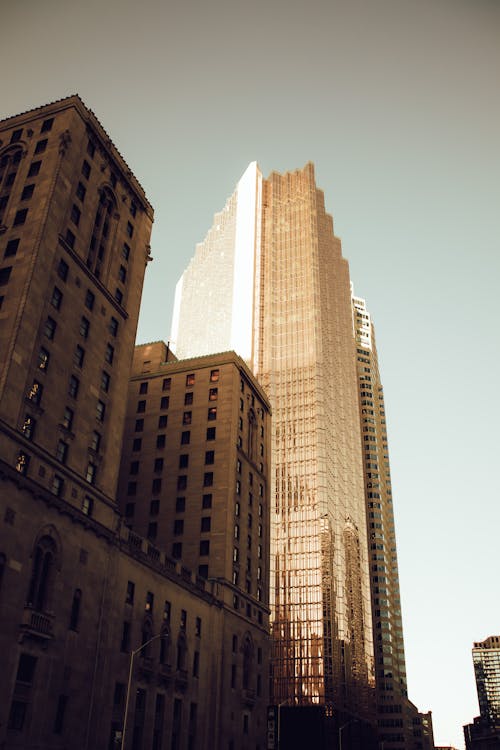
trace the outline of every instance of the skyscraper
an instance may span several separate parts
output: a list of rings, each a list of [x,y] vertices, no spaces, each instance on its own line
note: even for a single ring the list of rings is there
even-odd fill
[[[325,212],[323,193],[316,188],[312,163],[300,171],[263,178],[258,167],[252,162],[210,230],[177,286],[171,342],[178,356],[185,357],[233,348],[250,364],[268,394],[273,408],[271,494],[271,600],[273,651],[272,701],[296,706],[320,704],[370,719],[374,710],[374,661],[363,463],[355,348],[348,263],[342,256],[340,240],[334,235],[332,218]]]
[[[500,726],[500,636],[490,636],[482,642],[475,642],[472,651],[473,662],[481,717],[494,726]]]

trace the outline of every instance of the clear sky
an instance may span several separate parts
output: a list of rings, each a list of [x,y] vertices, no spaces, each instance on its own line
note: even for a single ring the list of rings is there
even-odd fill
[[[494,468],[500,459],[498,283],[500,276],[500,2],[496,0],[119,0],[0,0],[1,118],[76,92],[93,109],[140,181],[157,212],[151,247],[155,262],[148,267],[139,331],[139,342],[168,338],[175,282],[249,162],[256,159],[264,172],[293,170],[312,160],[358,293],[365,298],[374,317],[387,407],[410,698],[423,710],[432,709],[436,743],[463,747],[462,725],[478,714],[471,655],[472,642],[500,632],[498,557],[500,494]]]

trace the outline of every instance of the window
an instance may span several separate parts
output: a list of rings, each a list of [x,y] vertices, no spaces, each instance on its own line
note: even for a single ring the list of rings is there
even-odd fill
[[[77,345],[75,349],[74,357],[73,358],[74,364],[80,368],[83,366],[84,359],[85,355],[85,350],[79,345]]]
[[[57,460],[64,464],[66,463],[68,452],[68,444],[61,440],[59,440],[57,446],[56,452],[56,456]]]
[[[209,427],[211,428],[207,428],[206,435],[206,440],[209,441],[215,440],[216,436],[216,428],[214,427]]]
[[[135,422],[135,430],[136,432],[141,431],[143,431],[144,427],[144,419],[140,418],[142,419],[137,419]]]
[[[110,381],[110,376],[107,372],[103,370],[101,374],[101,388],[104,392],[108,392],[109,391]]]
[[[181,434],[181,445],[188,445],[190,442],[190,431],[183,431]]]
[[[68,392],[71,397],[75,399],[76,399],[78,395],[79,385],[79,381],[77,377],[73,375],[71,375],[69,379],[69,383]]]
[[[122,304],[123,298],[123,293],[118,287],[117,289],[116,287],[114,296],[118,304]]]
[[[191,405],[193,402],[193,392],[191,391],[186,393],[185,392],[184,400],[184,404],[187,405]]]
[[[132,461],[130,464],[129,470],[129,474],[133,475],[137,475],[139,472],[139,468],[140,462],[136,460],[137,461]]]
[[[112,364],[114,357],[114,347],[109,343],[107,343],[105,353],[105,360],[110,364]]]
[[[23,730],[26,713],[27,705],[24,701],[13,700],[11,705],[8,722],[8,729],[17,731],[21,731]]]
[[[44,329],[44,333],[47,338],[51,340],[54,338],[57,325],[53,318],[48,317],[45,324]]]
[[[90,517],[92,516],[93,508],[93,499],[88,496],[85,496],[82,503],[82,513],[87,516]]]
[[[145,412],[146,408],[146,400],[140,400],[139,402],[138,400],[136,411],[139,413],[141,413]]]
[[[151,540],[155,540],[157,538],[158,524],[155,522],[149,522],[148,527],[147,534],[147,538]]]
[[[202,497],[202,508],[205,509],[210,509],[212,506],[212,494],[204,494]]]
[[[71,220],[77,227],[79,224],[81,216],[81,212],[79,208],[74,204],[73,203],[70,215]]]
[[[23,225],[25,223],[28,212],[28,209],[21,209],[16,212],[13,223],[13,226]]]
[[[179,457],[179,468],[187,468],[189,463],[189,455],[187,454],[181,454]]]
[[[79,618],[82,593],[80,589],[76,589],[74,593],[73,598],[70,616],[69,629],[75,631],[77,630]]]
[[[76,195],[78,199],[82,202],[84,201],[86,193],[86,189],[83,184],[79,182],[76,189]]]
[[[118,273],[118,277],[120,281],[120,282],[124,283],[126,279],[127,271],[125,267],[126,266],[120,265]]]
[[[40,170],[41,165],[41,161],[34,161],[30,166],[30,168],[28,172],[28,177],[33,177],[38,175]]]
[[[79,332],[81,336],[85,339],[88,337],[90,327],[90,323],[86,317],[82,316],[81,319],[79,328]]]
[[[213,472],[206,472],[205,471],[204,476],[203,486],[212,486],[213,484]]]
[[[181,519],[175,519],[174,522],[173,531],[174,535],[179,536],[177,535],[182,535],[184,530],[184,521]]]
[[[23,434],[26,439],[31,440],[33,439],[35,432],[36,424],[36,420],[28,414],[26,414],[24,420],[23,424],[22,429]]]
[[[57,271],[58,276],[64,281],[68,280],[67,279],[69,268],[68,264],[62,259],[60,259],[59,262],[58,266]]]
[[[161,492],[162,482],[161,478],[154,478],[152,482],[152,492],[153,494],[157,494]]]
[[[34,380],[32,385],[27,395],[27,397],[31,402],[38,405],[41,401],[43,391],[43,387],[38,381]]]
[[[242,464],[240,459],[237,459],[236,468],[236,470],[238,474],[241,474]]]
[[[166,441],[166,436],[165,434],[161,434],[157,436],[156,441],[156,447],[157,449],[161,449],[165,447]]]
[[[116,337],[118,331],[118,327],[119,325],[117,319],[113,317],[112,316],[110,321],[109,328],[109,332],[110,332],[112,336]]]
[[[130,636],[131,626],[130,622],[124,621],[123,623],[122,636],[120,648],[120,651],[124,653],[128,653],[130,649]]]
[[[5,268],[0,269],[0,286],[4,286],[9,283],[10,275],[12,271],[12,266],[8,266]]]
[[[195,651],[193,657],[193,668],[192,673],[193,677],[199,677],[199,667],[200,655],[198,651]]]
[[[46,349],[42,347],[39,352],[38,359],[38,369],[39,369],[45,372],[48,368],[50,357],[50,353]]]
[[[150,515],[155,516],[159,514],[160,504],[160,502],[157,498],[156,500],[152,500],[150,503]]]
[[[212,401],[213,401],[217,400],[218,396],[218,388],[210,388],[209,393],[209,400]]]
[[[195,374],[193,373],[186,375],[186,387],[190,387],[194,386],[195,382]]]
[[[156,458],[154,462],[154,472],[162,472],[163,470],[163,465],[164,463],[163,458]]]
[[[42,123],[41,129],[40,131],[41,133],[48,132],[52,129],[54,118],[49,118]]]
[[[133,225],[129,222],[127,222],[126,232],[127,232],[128,237],[132,238],[134,230],[134,229]]]
[[[19,473],[23,475],[27,474],[30,458],[28,455],[23,452],[19,452],[16,458],[15,466],[15,470]]]
[[[21,140],[23,130],[21,129],[15,129],[17,130],[13,131],[10,139],[10,143],[15,143]]]
[[[210,532],[211,528],[211,520],[210,516],[206,517],[202,517],[201,520],[201,532]]]
[[[19,238],[15,238],[17,239],[13,239],[9,240],[6,246],[4,257],[15,256],[17,252],[19,244]]]
[[[165,429],[167,426],[168,420],[168,416],[166,415],[161,415],[158,420],[158,429]]]
[[[85,302],[85,306],[90,310],[92,310],[94,306],[95,300],[95,295],[89,290],[86,291]]]
[[[72,231],[68,229],[67,228],[65,239],[70,248],[74,249],[76,238]]]
[[[190,411],[185,411],[183,414],[183,419],[182,421],[183,425],[190,425],[192,421],[192,412]]]
[[[238,494],[238,496],[241,492],[241,484],[240,480],[237,480],[236,483],[236,494]]]
[[[125,509],[125,515],[128,519],[129,518],[133,517],[135,513],[135,503],[131,502],[130,502],[126,504]]]
[[[211,421],[216,420],[217,416],[217,409],[216,407],[212,407],[208,409],[208,416],[207,414],[208,421]]]
[[[214,464],[215,454],[216,453],[212,450],[213,451],[206,451],[205,456],[205,464],[208,465]]]
[[[26,185],[23,189],[21,196],[21,200],[29,200],[32,196],[34,191],[35,185],[33,184],[29,184],[31,185]]]
[[[172,544],[172,557],[175,559],[180,559],[182,556],[182,543],[177,542]]]
[[[68,430],[71,430],[73,422],[74,414],[73,410],[69,407],[65,407],[62,423],[63,427]]]
[[[210,377],[210,382],[218,382],[219,378],[219,369],[213,369],[215,370],[211,370]]]
[[[160,408],[163,409],[168,409],[169,407],[169,397],[167,396],[165,396],[161,398],[160,404]]]
[[[91,462],[90,461],[87,465],[86,474],[86,480],[89,484],[93,484],[95,483],[97,467]]]
[[[124,243],[122,250],[122,255],[125,260],[128,260],[130,255],[130,248],[128,244],[126,243]]]
[[[96,407],[96,417],[98,421],[103,422],[104,420],[105,415],[106,407],[105,403],[100,400],[98,400]]]
[[[176,500],[176,509],[175,507],[176,512],[184,512],[185,510],[185,497],[177,497]]]
[[[57,549],[54,540],[48,536],[44,536],[38,542],[34,551],[33,558],[33,566],[27,600],[27,605],[39,612],[45,611],[50,603],[50,596],[54,580],[56,555]]]
[[[177,489],[179,490],[183,490],[187,488],[187,475],[179,475],[177,479]]]
[[[147,394],[148,390],[148,382],[141,382],[139,388],[139,393],[142,395]]]
[[[163,378],[162,389],[163,391],[170,390],[171,386],[171,378],[165,378],[164,380]]]
[[[85,178],[88,179],[90,175],[91,169],[91,168],[89,164],[85,159],[82,165],[82,173]]]
[[[48,139],[44,139],[39,141],[38,141],[35,148],[35,154],[39,154],[44,152],[46,149],[48,141]]]

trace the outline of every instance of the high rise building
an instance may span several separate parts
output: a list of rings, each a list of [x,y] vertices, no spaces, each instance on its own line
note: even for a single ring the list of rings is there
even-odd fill
[[[218,708],[213,717],[212,748],[264,748],[266,741],[266,711],[269,701],[269,508],[270,413],[267,397],[242,359],[232,352],[176,361],[162,341],[136,347],[130,383],[118,496],[126,524],[184,569],[194,570],[198,583],[218,592],[220,632],[212,632],[212,651],[214,687],[218,697]]]
[[[473,723],[464,726],[464,733],[467,750],[498,750],[500,746],[500,636],[491,636],[480,642],[475,642],[472,650],[472,654],[480,712],[479,716],[474,718]]]
[[[312,163],[297,172],[263,178],[255,162],[250,165],[196,253],[177,287],[171,343],[179,357],[193,356],[232,347],[248,362],[269,396],[272,407],[271,538],[272,685],[275,704],[322,705],[369,719],[373,717],[375,680],[363,462],[349,272],[320,190],[316,187]]]

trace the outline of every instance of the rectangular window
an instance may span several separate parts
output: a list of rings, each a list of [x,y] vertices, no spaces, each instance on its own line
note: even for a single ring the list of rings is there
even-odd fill
[[[208,517],[202,517],[201,520],[201,532],[210,532],[211,528],[211,520],[210,516],[206,516]]]
[[[140,383],[139,389],[139,393],[142,395],[143,395],[147,394],[148,390],[148,383],[147,381],[145,382]]]
[[[74,204],[73,203],[70,215],[71,220],[77,227],[79,224],[81,216],[81,212],[79,208]]]
[[[183,431],[181,434],[181,445],[188,445],[190,442],[190,431]]]
[[[18,210],[15,215],[13,223],[13,226],[23,225],[25,223],[28,212],[28,209],[24,209]]]
[[[89,338],[88,337],[90,327],[90,323],[86,317],[82,316],[81,319],[79,328],[79,332],[81,336],[85,339]]]
[[[88,179],[90,175],[91,169],[91,168],[89,164],[85,159],[82,165],[82,173],[85,178]]]
[[[182,556],[182,543],[178,542],[172,544],[172,557],[175,559],[180,559]]]
[[[218,388],[210,388],[209,393],[209,400],[212,401],[213,401],[217,400],[218,396]]]
[[[149,522],[148,527],[147,534],[147,538],[150,540],[155,540],[157,537],[158,528],[158,524],[155,522]]]
[[[38,154],[43,153],[46,149],[48,141],[48,139],[43,139],[39,141],[38,141],[35,148],[35,152],[33,153]]]
[[[163,458],[156,458],[154,461],[154,472],[162,472],[163,470]]]
[[[26,185],[23,189],[21,196],[21,200],[27,200],[31,199],[32,196],[34,191],[35,185],[33,184],[29,184],[31,185]]]
[[[135,430],[136,432],[141,431],[143,431],[144,427],[144,419],[140,418],[142,419],[137,419],[135,422]]]
[[[101,376],[101,388],[104,392],[108,392],[109,391],[110,381],[110,376],[106,371],[102,371]]]
[[[4,257],[15,256],[17,253],[20,241],[18,237],[15,239],[9,240],[6,246]]]
[[[132,461],[130,464],[129,470],[129,474],[134,475],[138,475],[139,471],[140,462],[136,460],[137,461]]]
[[[171,378],[165,378],[164,380],[163,378],[162,389],[163,391],[170,390],[171,386]]]
[[[56,734],[61,734],[63,730],[65,712],[68,698],[64,695],[59,695],[54,724],[53,732]]]
[[[87,466],[86,475],[86,481],[91,484],[95,483],[97,469],[95,465],[91,462],[89,462]]]
[[[150,515],[155,516],[159,514],[160,505],[160,501],[156,499],[157,500],[152,500],[150,503]]]
[[[121,644],[120,651],[124,653],[128,653],[130,649],[130,639],[131,623],[125,620],[123,623]]]
[[[118,330],[118,325],[119,327],[118,321],[116,318],[112,317],[111,318],[109,326],[109,331],[112,336],[116,337]]]
[[[161,449],[165,447],[166,443],[166,435],[164,434],[159,434],[161,435],[157,435],[156,442],[156,447],[157,449]]]
[[[125,515],[127,518],[131,518],[134,516],[135,512],[135,503],[131,502],[127,502],[125,508]]]
[[[132,238],[134,230],[134,229],[133,225],[129,222],[127,222],[127,226],[126,229],[128,237]]]
[[[189,455],[187,454],[181,454],[179,457],[179,468],[187,468],[189,464]]]
[[[206,472],[205,471],[204,476],[203,486],[212,486],[213,484],[213,472]]]
[[[185,497],[177,497],[176,500],[176,512],[184,512],[185,510]]]
[[[191,387],[194,386],[195,382],[195,374],[193,373],[186,375],[186,385],[187,387]]]
[[[69,407],[65,407],[62,423],[63,427],[68,430],[71,430],[73,422],[74,414],[73,410]]]
[[[174,522],[173,531],[174,535],[179,536],[177,535],[182,535],[184,530],[184,521],[181,519],[176,519]]]
[[[219,369],[213,369],[215,370],[211,370],[210,377],[210,382],[218,382],[219,378]]]
[[[45,324],[44,329],[44,333],[46,337],[50,340],[54,339],[56,329],[57,325],[53,318],[48,317]]]
[[[28,177],[33,177],[38,175],[40,170],[41,165],[41,161],[34,161],[30,166],[30,168],[28,172]]]
[[[167,396],[165,396],[161,398],[160,404],[160,408],[163,409],[168,409],[169,407],[169,397]]]
[[[187,488],[187,475],[179,475],[177,479],[177,490],[183,490]]]
[[[96,407],[96,417],[98,421],[103,422],[104,420],[106,407],[105,403],[100,400],[98,400]]]
[[[75,365],[81,368],[83,365],[85,354],[85,350],[80,345],[76,345],[75,351],[73,359]]]
[[[89,290],[86,291],[85,302],[85,306],[90,310],[92,310],[94,306],[95,300],[95,295]]]
[[[76,195],[78,199],[82,202],[84,201],[86,193],[86,189],[83,184],[79,182],[76,189]]]
[[[162,482],[161,478],[154,478],[152,482],[152,493],[154,494],[158,494],[161,492]]]
[[[183,425],[190,425],[192,421],[192,412],[190,411],[185,411],[183,414],[183,419],[182,421]]]
[[[202,498],[202,508],[205,509],[210,509],[212,506],[212,494],[204,494]]]
[[[205,464],[208,465],[214,464],[215,455],[215,451],[206,451],[205,456]]]
[[[47,132],[49,132],[52,128],[54,120],[54,118],[50,118],[43,121],[40,132],[42,133]]]
[[[67,229],[65,238],[66,242],[71,249],[74,249],[76,240],[75,236],[71,230]]]
[[[167,415],[161,415],[158,420],[158,429],[164,429],[167,427],[168,417]]]
[[[58,496],[62,494],[64,483],[63,478],[58,475],[54,475],[51,485],[50,490],[53,495]]]
[[[82,513],[87,516],[90,517],[92,516],[93,508],[93,499],[86,495],[83,500],[81,510],[82,508]]]
[[[193,392],[190,391],[190,392],[185,393],[184,401],[184,405],[191,405],[193,402]]]
[[[109,343],[107,343],[105,353],[105,360],[110,364],[112,364],[114,357],[114,347]]]
[[[124,242],[122,250],[122,255],[125,260],[128,260],[130,255],[130,248],[128,244]]]
[[[211,428],[207,428],[206,435],[206,440],[209,441],[215,440],[216,436],[216,428],[214,427],[209,427]]]
[[[216,420],[217,416],[217,407],[212,407],[208,409],[208,416],[207,414],[208,421],[211,421]]]
[[[79,381],[77,377],[73,375],[71,375],[69,379],[68,393],[72,398],[76,399],[78,395],[79,385]]]
[[[99,432],[95,431],[93,431],[91,437],[90,445],[90,449],[97,453],[99,450],[101,442],[101,436]]]
[[[56,452],[56,456],[57,460],[64,464],[66,463],[68,452],[68,444],[61,440],[59,440],[57,446]]]
[[[136,410],[138,413],[142,413],[146,411],[146,400],[141,400],[139,401],[138,401]]]

